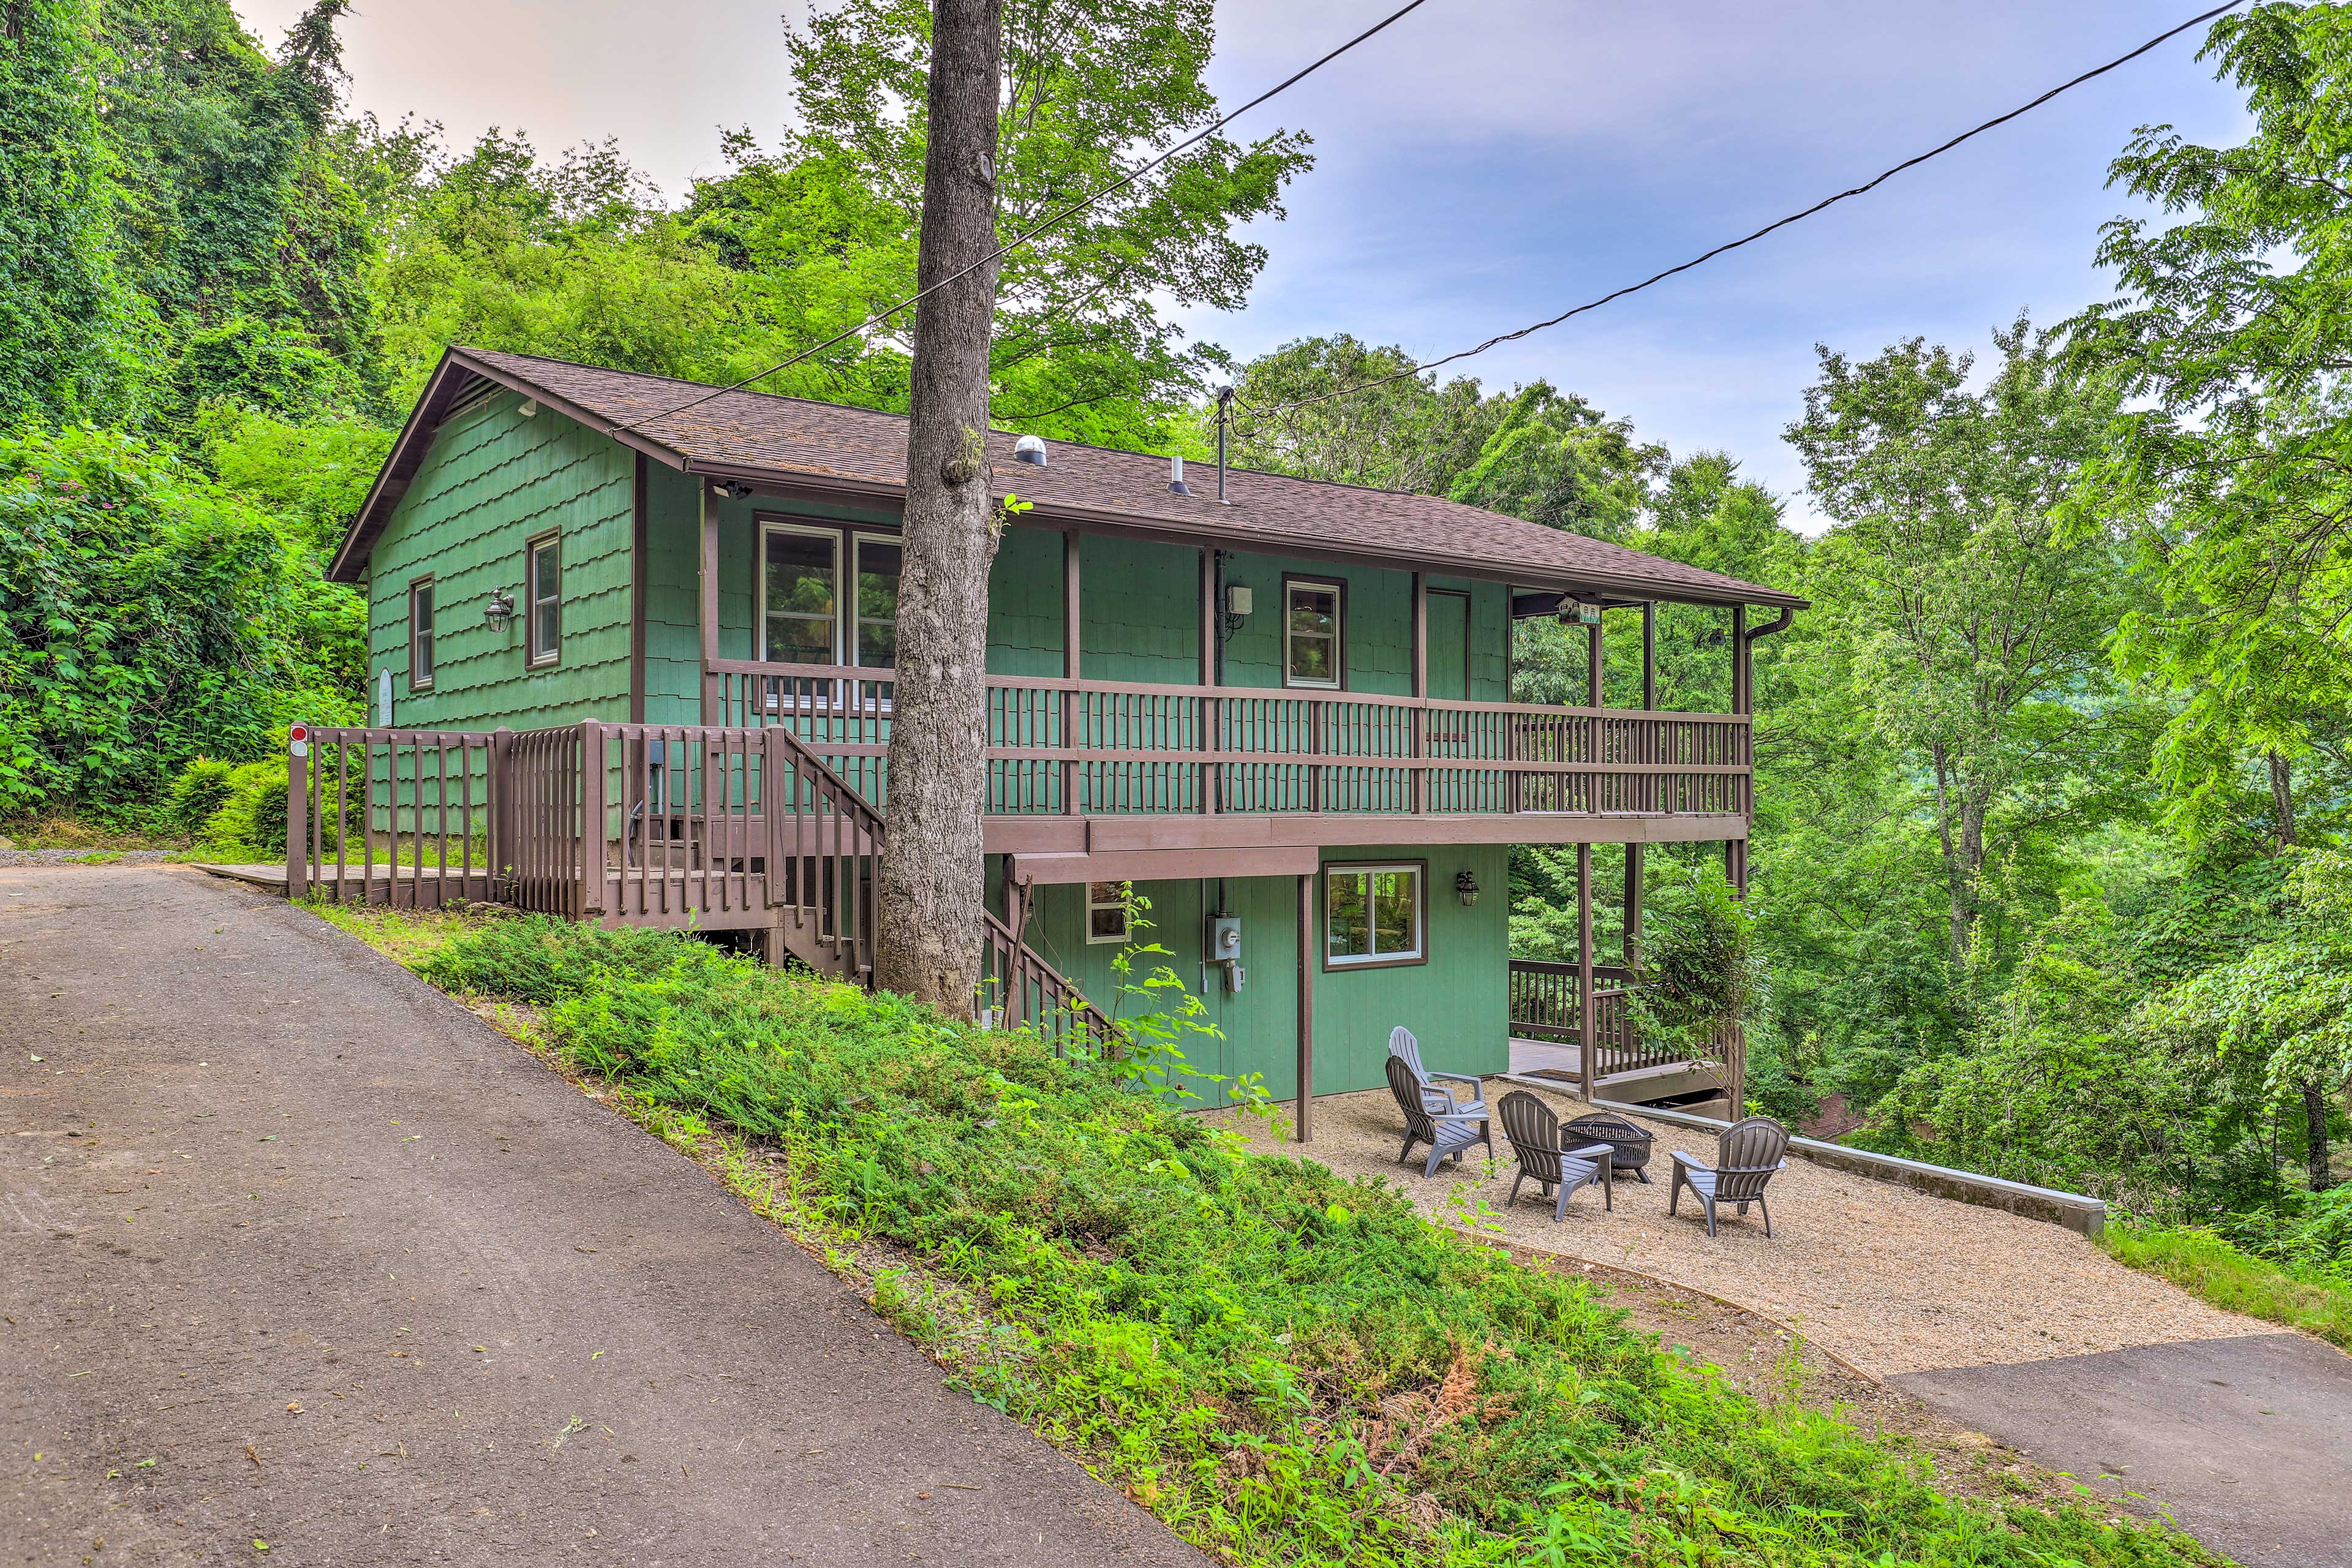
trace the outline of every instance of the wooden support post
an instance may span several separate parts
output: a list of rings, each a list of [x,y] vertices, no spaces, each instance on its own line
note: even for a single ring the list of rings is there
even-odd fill
[[[606,785],[604,725],[590,720],[580,724],[580,847],[577,916],[585,920],[598,920],[605,913],[606,882],[605,789]],[[706,801],[711,786],[706,782]]]
[[[1315,875],[1306,875],[1297,878],[1297,989],[1296,1016],[1297,1094],[1295,1138],[1301,1144],[1311,1141],[1311,1104],[1313,1094],[1313,981],[1316,971],[1314,902]]]
[[[1072,529],[1064,532],[1064,593],[1065,680],[1074,683],[1082,679],[1082,622],[1079,532]],[[1061,698],[1061,744],[1066,751],[1075,751],[1079,745],[1078,727],[1079,698],[1075,689],[1065,689]],[[1074,759],[1063,763],[1063,813],[1076,816],[1079,805],[1079,763]]]
[[[1411,574],[1412,695],[1418,703],[1428,699],[1428,638],[1427,590],[1424,575],[1417,572]],[[1410,754],[1417,764],[1428,756],[1429,710],[1424,707],[1415,707],[1411,715]],[[1418,764],[1409,769],[1409,810],[1417,816],[1428,812],[1428,769]]]
[[[725,723],[719,676],[713,667],[719,656],[719,499],[716,487],[702,481],[702,532],[699,575],[699,626],[703,671],[699,722],[708,727]]]
[[[1201,614],[1198,683],[1204,688],[1217,685],[1217,651],[1223,608],[1217,602],[1215,552],[1213,547],[1203,547],[1200,552],[1200,597]],[[1197,810],[1212,815],[1218,810],[1218,764],[1204,757],[1221,749],[1221,699],[1204,696],[1199,700],[1197,741],[1204,758],[1199,764]]]
[[[1655,605],[1652,602],[1644,602],[1642,606],[1643,625],[1642,634],[1643,661],[1643,707],[1645,711],[1654,710],[1656,704],[1655,670]]]
[[[515,735],[511,728],[502,726],[489,735],[487,784],[489,834],[488,851],[494,890],[503,885],[510,895],[516,889],[516,838],[518,827],[517,778],[514,759]]]
[[[288,756],[286,879],[287,896],[290,900],[304,898],[308,891],[309,850],[311,840],[309,792],[309,761],[289,746]],[[343,890],[339,885],[336,891],[339,898]]]
[[[1748,685],[1748,665],[1746,629],[1747,614],[1745,605],[1735,605],[1731,610],[1732,674],[1732,712],[1744,715],[1749,711]]]
[[[1643,907],[1645,846],[1630,840],[1624,847],[1623,927],[1622,953],[1624,967],[1631,971],[1639,970]]]
[[[1599,1042],[1597,1034],[1593,946],[1592,903],[1592,855],[1590,842],[1577,845],[1579,948],[1579,1068],[1581,1097],[1589,1103],[1593,1098]]]

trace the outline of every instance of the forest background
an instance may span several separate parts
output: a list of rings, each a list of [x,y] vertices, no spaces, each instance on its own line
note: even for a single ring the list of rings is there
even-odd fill
[[[1313,167],[1304,132],[1207,142],[1153,180],[1007,258],[995,351],[998,423],[1059,440],[1205,456],[1209,386],[1234,378],[1238,463],[1443,496],[1807,595],[1816,607],[1759,647],[1758,806],[1750,898],[1725,928],[1719,877],[1690,857],[1653,858],[1661,932],[1729,930],[1722,962],[1743,967],[1756,1104],[1827,1135],[2103,1197],[2151,1220],[2202,1226],[2298,1273],[2352,1281],[2352,1187],[2336,1184],[2352,1065],[2352,6],[2262,5],[2214,26],[2206,56],[2244,94],[2257,129],[2242,145],[2208,149],[2153,127],[2117,153],[2114,182],[2153,213],[2085,236],[2118,293],[2069,321],[1997,323],[1982,343],[1822,352],[1787,426],[1827,531],[1805,539],[1728,452],[1670,453],[1567,389],[1413,375],[1279,415],[1273,407],[1411,367],[1402,352],[1346,335],[1299,341],[1244,364],[1171,324],[1180,307],[1242,308],[1267,252],[1242,233]],[[432,363],[453,342],[729,383],[842,330],[909,290],[920,190],[925,6],[911,0],[840,0],[784,37],[798,83],[793,131],[775,144],[728,134],[723,172],[667,200],[609,142],[548,155],[513,131],[452,148],[435,125],[347,114],[336,29],[349,0],[318,0],[273,53],[246,35],[225,0],[0,0],[0,828],[19,842],[268,841],[273,735],[292,720],[359,716],[364,606],[321,571]],[[1075,9],[1010,0],[1002,168],[1008,233],[1212,121],[1210,0],[1079,0]],[[858,335],[761,384],[793,395],[903,409],[906,337]],[[1727,624],[1717,612],[1671,606],[1661,616],[1662,706],[1727,706]],[[1514,864],[1514,943],[1524,957],[1570,953],[1572,858],[1529,848]],[[1581,642],[1534,623],[1517,631],[1521,700],[1573,700],[1584,687]],[[1638,702],[1638,630],[1608,633],[1609,700]]]

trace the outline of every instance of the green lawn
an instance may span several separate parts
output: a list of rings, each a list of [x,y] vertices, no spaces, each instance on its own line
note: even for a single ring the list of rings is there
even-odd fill
[[[445,990],[530,1005],[542,1045],[619,1089],[633,1114],[680,1142],[729,1139],[765,1211],[822,1248],[889,1244],[912,1263],[876,1278],[875,1304],[942,1362],[958,1386],[1031,1426],[1223,1562],[1313,1565],[1692,1564],[1822,1568],[1902,1563],[2093,1568],[2221,1562],[2167,1527],[2111,1521],[2096,1504],[2053,1510],[1955,1499],[1938,1492],[1923,1458],[1796,1405],[1761,1406],[1634,1331],[1589,1287],[1431,1226],[1385,1184],[1348,1182],[1318,1166],[1245,1153],[1234,1138],[1160,1105],[1116,1067],[1061,1060],[1027,1035],[982,1031],[887,997],[759,967],[688,939],[590,930],[531,917],[464,918],[321,910],[385,945]]]

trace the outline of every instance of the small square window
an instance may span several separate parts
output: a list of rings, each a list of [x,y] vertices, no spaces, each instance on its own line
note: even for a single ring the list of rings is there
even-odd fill
[[[1340,584],[1293,581],[1286,584],[1285,626],[1285,682],[1286,686],[1335,689],[1341,687],[1344,591]]]
[[[409,687],[412,691],[429,689],[433,684],[435,669],[435,584],[428,578],[411,584],[409,592],[410,662]]]
[[[555,663],[559,658],[561,631],[561,598],[560,535],[549,535],[527,544],[528,660],[532,667]]]
[[[1423,866],[1420,862],[1334,865],[1326,868],[1326,967],[1415,963],[1426,960],[1423,938]]]
[[[1094,882],[1087,884],[1087,940],[1089,944],[1125,943],[1129,940],[1130,925],[1131,886],[1125,882]]]

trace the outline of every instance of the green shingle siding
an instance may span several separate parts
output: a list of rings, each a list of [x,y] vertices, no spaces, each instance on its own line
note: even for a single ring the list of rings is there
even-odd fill
[[[1415,1031],[1428,1066],[1438,1070],[1492,1074],[1508,1069],[1507,848],[1479,846],[1392,849],[1336,847],[1323,852],[1323,862],[1423,860],[1427,863],[1426,964],[1325,972],[1315,953],[1315,1086],[1318,1094],[1383,1087],[1389,1031],[1401,1024]],[[1167,947],[1173,959],[1139,958],[1133,978],[1139,984],[1153,964],[1165,963],[1189,990],[1202,997],[1223,1038],[1183,1036],[1178,1044],[1196,1073],[1231,1079],[1255,1071],[1276,1100],[1296,1094],[1297,904],[1294,879],[1229,879],[1226,906],[1242,920],[1245,984],[1241,993],[1227,994],[1220,972],[1202,968],[1206,917],[1217,896],[1214,880],[1138,883],[1154,928],[1142,940]],[[1120,947],[1085,942],[1085,887],[1057,884],[1038,889],[1025,936],[1031,944],[1103,1010],[1122,1017],[1155,1008],[1149,999],[1120,995],[1112,963]],[[1455,875],[1470,869],[1482,890],[1475,907],[1462,907],[1454,887]],[[1227,1088],[1201,1079],[1193,1085],[1204,1104],[1227,1103]],[[1317,879],[1317,942],[1320,942],[1320,879]],[[992,866],[991,904],[1002,905]]]
[[[546,410],[525,419],[517,396],[502,393],[444,426],[370,555],[370,710],[373,720],[378,670],[394,671],[394,721],[401,727],[530,728],[625,715],[629,687],[634,458],[626,449]],[[535,669],[527,667],[524,616],[519,613],[503,631],[491,631],[481,614],[493,588],[523,597],[525,541],[551,531],[562,534],[562,629],[559,662]],[[436,586],[435,679],[429,690],[411,692],[408,679],[408,591],[413,579],[430,574]]]

